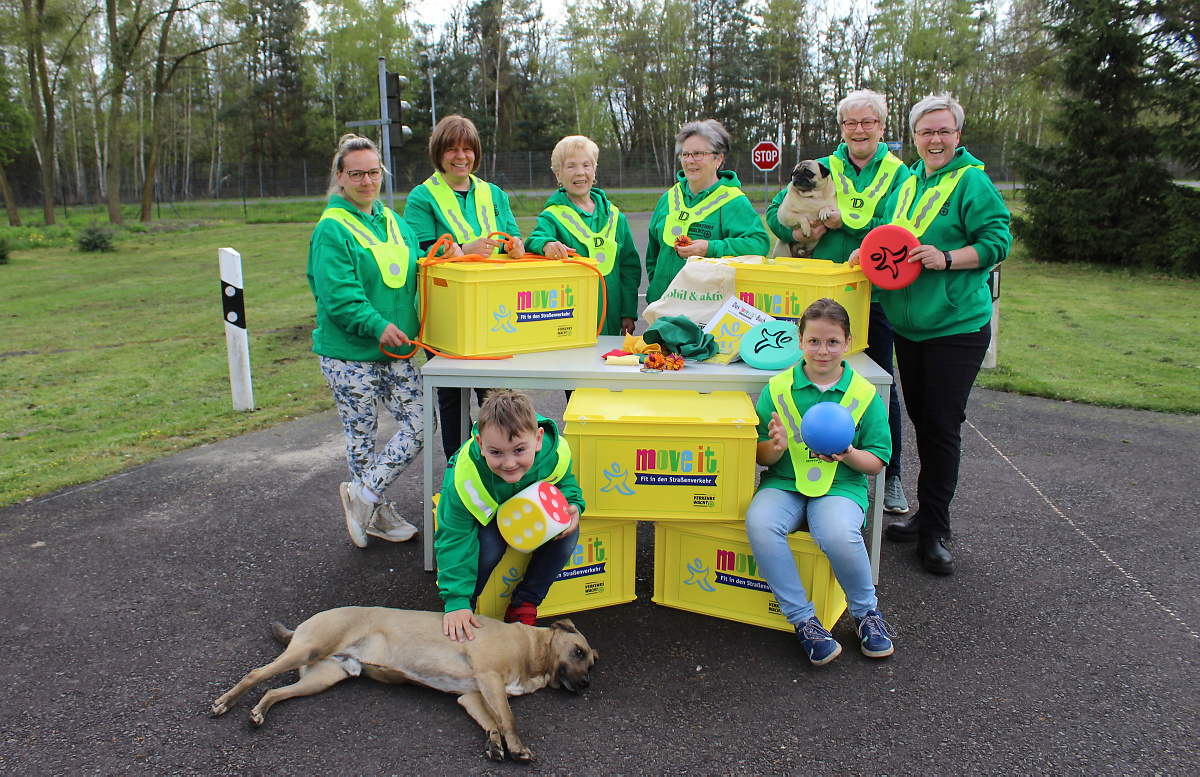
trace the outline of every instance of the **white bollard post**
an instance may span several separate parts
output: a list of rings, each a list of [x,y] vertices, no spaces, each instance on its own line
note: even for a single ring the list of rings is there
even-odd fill
[[[254,410],[254,405],[244,304],[242,268],[240,253],[231,248],[219,248],[219,260],[223,314],[225,325],[233,407],[239,411]]]
[[[999,302],[1000,292],[1000,266],[993,268],[989,276],[988,283],[991,293],[993,310],[992,312],[990,342],[981,366],[988,369],[997,368],[998,344]]]

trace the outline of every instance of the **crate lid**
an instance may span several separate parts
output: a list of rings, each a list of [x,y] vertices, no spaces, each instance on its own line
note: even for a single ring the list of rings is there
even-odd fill
[[[595,276],[595,272],[587,267],[570,262],[562,262],[554,260],[530,260],[528,261],[494,262],[468,261],[464,262],[453,261],[441,263],[423,268],[434,277],[458,277],[476,279],[500,280],[509,278],[532,277],[540,278],[556,276]]]
[[[758,421],[757,413],[748,395],[744,392],[724,391],[703,394],[695,391],[677,390],[652,390],[632,389],[617,391],[599,388],[582,388],[574,391],[565,411],[564,420],[573,423],[606,422],[674,424],[716,424],[736,426],[755,426]]]
[[[835,280],[839,282],[865,280],[865,276],[860,267],[849,268],[845,263],[836,263],[831,261],[818,259],[802,259],[776,258],[774,264],[755,264],[731,263],[735,270],[735,275],[756,275],[780,279],[791,278],[796,280],[782,282],[803,282],[806,278]]]

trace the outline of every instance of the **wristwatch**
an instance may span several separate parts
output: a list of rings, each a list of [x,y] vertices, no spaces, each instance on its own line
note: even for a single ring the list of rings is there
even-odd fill
[[[950,251],[943,251],[946,263],[945,270],[950,270],[952,266],[953,260]]]

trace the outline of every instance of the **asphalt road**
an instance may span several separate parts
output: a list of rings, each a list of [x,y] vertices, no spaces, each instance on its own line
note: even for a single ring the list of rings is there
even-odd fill
[[[873,661],[860,655],[848,616],[833,629],[846,651],[826,668],[811,668],[792,635],[654,605],[651,524],[640,526],[635,603],[574,614],[574,622],[600,654],[590,689],[578,695],[549,690],[512,700],[519,730],[538,760],[532,769],[483,757],[484,736],[450,696],[418,688],[349,680],[320,695],[281,703],[257,729],[247,711],[264,690],[292,682],[287,676],[267,681],[224,717],[210,718],[209,705],[246,672],[278,655],[267,624],[278,618],[291,627],[321,609],[352,604],[440,610],[433,575],[423,572],[420,542],[355,549],[345,531],[336,485],[346,476],[340,421],[331,412],[164,458],[115,476],[0,511],[0,774],[101,773],[677,773],[786,772],[905,774],[1143,773],[1194,774],[1200,749],[1200,503],[1195,486],[1200,419],[1143,412],[1107,410],[979,390],[972,396],[954,515],[956,573],[942,578],[923,573],[909,545],[883,544],[879,592],[883,613],[897,632],[895,656]],[[419,517],[420,459],[388,493],[407,516]],[[539,409],[561,418],[562,392],[534,392]],[[915,499],[914,445],[906,428],[906,487]]]

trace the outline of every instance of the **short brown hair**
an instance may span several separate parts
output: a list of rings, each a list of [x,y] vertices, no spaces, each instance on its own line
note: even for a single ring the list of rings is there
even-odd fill
[[[470,119],[457,115],[450,115],[444,117],[439,121],[431,134],[429,142],[429,156],[435,170],[445,173],[442,167],[442,158],[448,148],[463,143],[474,149],[475,159],[471,172],[474,173],[482,163],[482,149],[480,137],[477,128]]]
[[[808,322],[818,320],[828,320],[841,327],[847,339],[851,338],[851,327],[848,313],[842,305],[830,298],[820,298],[811,303],[804,311],[798,323],[799,331],[802,336]]]
[[[537,415],[531,400],[527,395],[508,389],[494,389],[488,394],[480,408],[477,424],[477,432],[481,432],[485,427],[494,425],[504,432],[509,441],[522,434],[536,431],[538,427]]]

